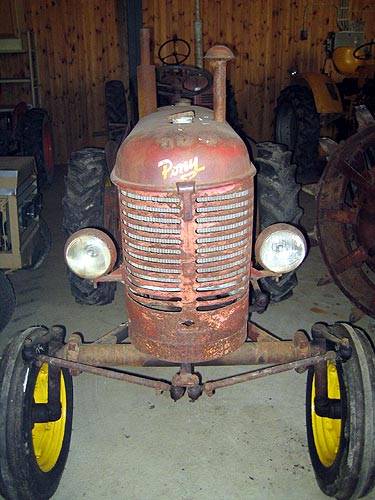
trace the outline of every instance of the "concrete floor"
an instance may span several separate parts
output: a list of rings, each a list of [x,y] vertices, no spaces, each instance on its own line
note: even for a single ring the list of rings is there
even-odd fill
[[[59,500],[76,499],[119,499],[136,500],[179,499],[183,500],[204,499],[326,499],[316,485],[307,450],[304,416],[305,376],[291,372],[218,391],[213,398],[203,397],[194,404],[185,399],[175,403],[169,397],[155,395],[152,390],[83,374],[75,380],[75,409],[71,448],[66,469],[55,498]],[[41,324],[65,324],[68,332],[80,331],[90,340],[125,320],[122,286],[118,288],[115,303],[102,307],[87,307],[76,304],[70,294],[62,257],[63,243],[60,201],[63,183],[61,171],[56,183],[59,193],[51,189],[45,193],[45,216],[53,232],[53,248],[44,266],[37,271],[20,271],[10,276],[18,296],[18,305],[12,321],[0,336],[0,350],[17,331],[30,325]],[[283,338],[289,338],[296,329],[308,330],[314,322],[347,320],[352,306],[333,284],[318,288],[315,283],[325,271],[318,249],[314,247],[298,273],[299,285],[291,299],[273,306],[263,315],[255,315],[254,320]],[[232,373],[236,368],[201,368],[202,376],[210,378]],[[365,316],[357,325],[364,327],[375,339],[375,322]],[[157,376],[171,377],[174,369],[142,369]]]

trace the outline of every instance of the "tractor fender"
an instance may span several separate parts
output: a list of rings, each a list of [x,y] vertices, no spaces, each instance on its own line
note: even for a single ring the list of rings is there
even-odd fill
[[[326,75],[319,73],[308,72],[297,75],[293,80],[293,84],[308,86],[311,89],[314,99],[317,112],[320,114],[343,113],[343,106],[338,88],[334,82]]]

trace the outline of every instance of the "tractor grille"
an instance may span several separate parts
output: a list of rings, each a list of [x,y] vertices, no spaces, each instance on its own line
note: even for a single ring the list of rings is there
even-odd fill
[[[199,194],[196,199],[196,260],[196,275],[197,311],[203,311],[212,310],[229,305],[235,302],[247,292],[250,260],[250,246],[253,199],[250,189],[237,189],[225,193],[215,194]]]
[[[234,303],[247,292],[249,275],[253,196],[251,188],[243,185],[233,185],[219,190],[213,189],[196,193],[192,198],[193,220],[184,222],[182,214],[182,200],[177,193],[152,193],[121,190],[120,200],[124,257],[125,261],[127,293],[136,302],[148,308],[169,312],[180,312],[186,308],[202,311],[214,310]]]

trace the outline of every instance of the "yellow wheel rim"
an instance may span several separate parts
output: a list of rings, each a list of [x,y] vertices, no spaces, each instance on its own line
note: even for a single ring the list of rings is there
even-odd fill
[[[60,455],[62,447],[65,432],[66,416],[66,390],[63,376],[61,372],[60,389],[61,415],[60,420],[44,423],[34,423],[32,430],[32,441],[35,455],[38,465],[43,472],[49,472],[56,464]],[[44,363],[41,367],[37,376],[33,395],[35,403],[48,403],[48,364]]]
[[[322,464],[326,467],[330,467],[334,462],[338,454],[340,443],[342,422],[341,419],[333,419],[326,417],[321,417],[316,414],[314,402],[315,398],[315,375],[312,382],[311,404],[311,416],[314,441],[317,453]],[[336,367],[333,362],[328,362],[327,367],[328,397],[334,399],[340,399],[340,387],[338,375]]]

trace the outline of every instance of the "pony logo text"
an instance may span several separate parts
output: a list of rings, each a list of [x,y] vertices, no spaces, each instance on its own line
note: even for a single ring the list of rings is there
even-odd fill
[[[172,178],[179,178],[184,181],[188,181],[194,179],[198,173],[205,170],[205,166],[199,164],[199,161],[197,156],[194,157],[174,165],[170,159],[164,159],[158,162],[158,167],[162,168],[161,174],[164,180]]]

